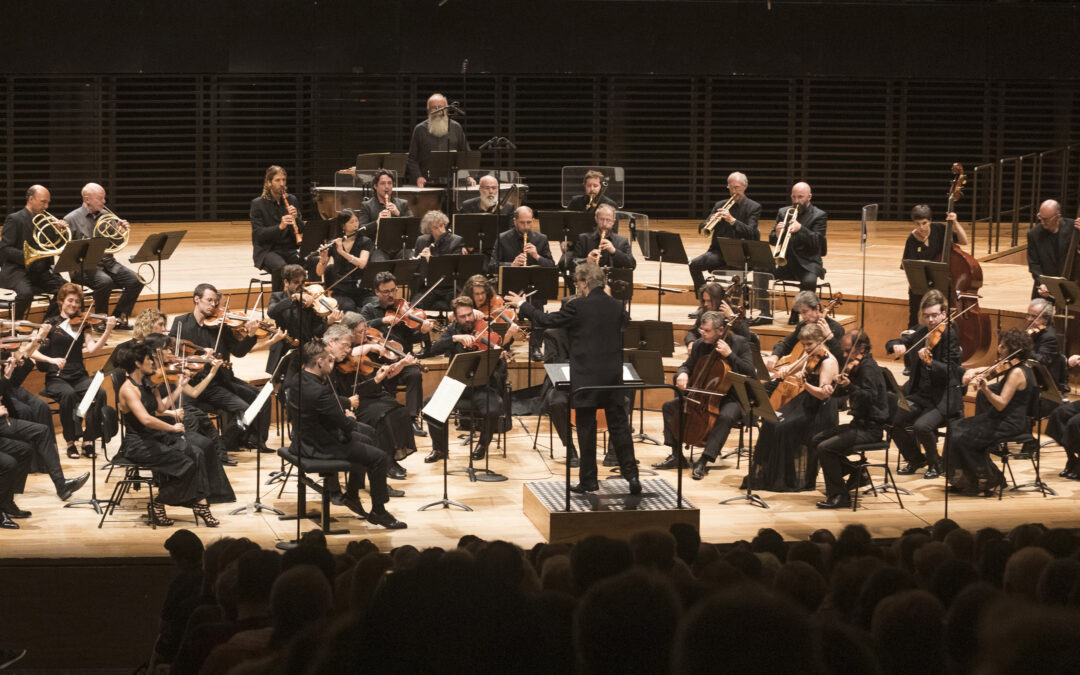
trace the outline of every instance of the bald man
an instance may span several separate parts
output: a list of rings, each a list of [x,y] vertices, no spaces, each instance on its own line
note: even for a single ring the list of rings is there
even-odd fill
[[[429,174],[429,161],[431,152],[456,150],[469,151],[470,147],[460,124],[449,118],[446,97],[438,92],[430,96],[426,105],[428,118],[415,126],[411,138],[406,168],[406,182],[422,187],[429,182],[444,184],[446,176],[433,176]]]
[[[547,236],[535,231],[534,213],[529,206],[520,206],[514,212],[513,227],[500,234],[496,244],[493,262],[495,268],[503,266],[537,266],[551,268],[555,267]],[[543,329],[536,329],[530,335],[530,357],[537,361],[542,360],[542,349]],[[529,298],[528,302],[542,311],[547,299],[537,294]],[[506,289],[520,292],[524,289]]]
[[[791,238],[786,253],[786,265],[777,266],[774,275],[775,279],[797,281],[801,291],[816,292],[817,280],[825,276],[822,258],[827,252],[826,234],[828,214],[812,204],[812,190],[806,182],[798,182],[791,189],[791,203],[799,209],[790,227]],[[779,235],[783,229],[785,217],[789,207],[779,208],[774,227],[770,233],[769,242],[775,246]],[[797,322],[797,316],[792,312],[790,324]]]
[[[56,312],[55,293],[65,281],[51,270],[56,258],[46,257],[27,264],[24,257],[24,242],[37,249],[33,236],[33,218],[47,210],[51,199],[50,191],[40,185],[33,185],[26,191],[26,203],[24,208],[7,216],[0,234],[0,255],[2,259],[0,270],[0,286],[15,292],[15,312],[17,319],[25,318],[35,294],[46,293],[53,297],[45,314],[50,315]],[[66,229],[68,224],[61,220],[60,227]]]
[[[1062,217],[1060,204],[1054,200],[1046,200],[1040,206],[1038,213],[1038,224],[1032,227],[1027,234],[1027,258],[1029,271],[1033,279],[1032,298],[1043,297],[1053,301],[1052,295],[1045,285],[1039,279],[1040,275],[1053,276],[1069,276],[1071,270],[1064,270],[1065,259],[1075,229],[1080,229],[1080,220],[1076,221]]]
[[[118,319],[116,329],[130,330],[128,321],[143,286],[134,272],[117,261],[112,254],[106,254],[93,269],[86,270],[85,274],[72,273],[72,281],[92,288],[96,313],[108,314],[110,294],[115,287],[123,290],[112,313]],[[73,239],[92,239],[96,220],[102,215],[106,202],[106,190],[96,183],[89,183],[82,188],[82,205],[63,217],[72,229]],[[129,230],[130,224],[125,220],[120,220],[118,226],[121,231]],[[105,326],[101,323],[99,332],[103,332]]]
[[[514,212],[513,204],[505,203],[499,208],[499,181],[493,175],[485,175],[479,179],[479,196],[469,199],[462,203],[461,209],[457,212],[464,214],[497,214],[510,217]]]

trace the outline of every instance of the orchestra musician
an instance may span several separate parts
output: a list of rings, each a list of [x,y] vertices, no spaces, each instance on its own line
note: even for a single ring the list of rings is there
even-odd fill
[[[98,339],[87,338],[85,329],[91,318],[85,315],[83,289],[75,283],[65,283],[56,293],[60,313],[47,321],[53,325],[48,344],[43,344],[32,355],[39,370],[45,373],[45,395],[58,402],[60,418],[69,458],[78,458],[79,454],[76,445],[81,439],[82,454],[87,457],[95,456],[93,441],[101,436],[101,423],[103,407],[106,403],[106,392],[100,388],[95,397],[95,415],[87,415],[85,431],[83,427],[84,420],[76,415],[77,407],[91,384],[91,379],[84,365],[84,357],[96,354],[105,346],[116,324],[116,316],[109,316],[105,321],[105,330]]]
[[[699,365],[710,351],[715,351],[726,363],[730,371],[749,376],[756,376],[756,370],[751,355],[749,342],[730,328],[725,336],[726,318],[718,311],[708,311],[702,314],[700,324],[700,338],[692,344],[688,357],[676,372],[675,385],[684,392],[696,378]],[[733,391],[719,398],[719,412],[708,434],[705,446],[700,456],[694,461],[691,476],[696,480],[702,480],[706,475],[708,465],[714,462],[725,444],[732,426],[742,417],[743,411]],[[665,443],[672,449],[672,453],[662,462],[653,465],[654,469],[676,468],[676,461],[685,462],[682,453],[682,433],[679,427],[679,404],[682,399],[676,398],[664,403],[662,407]],[[686,395],[708,404],[708,394],[692,392]],[[716,382],[718,388],[722,383]]]
[[[854,476],[850,482],[845,482],[845,476],[850,473],[852,466],[846,459],[856,445],[881,441],[884,429],[890,418],[890,404],[882,367],[873,359],[869,337],[864,330],[850,330],[842,338],[843,359],[841,371],[836,380],[836,394],[847,397],[851,422],[819,432],[811,440],[810,454],[818,458],[825,484],[825,500],[817,502],[817,508],[836,509],[850,506],[850,489],[858,489],[860,476]]]
[[[606,193],[606,184],[607,180],[602,172],[595,170],[590,170],[585,173],[583,180],[584,194],[574,196],[569,201],[567,209],[571,211],[590,212],[595,211],[600,205],[607,205],[613,209],[617,208],[617,203],[605,194],[600,194],[603,189]]]
[[[488,174],[480,178],[478,183],[479,195],[463,202],[458,212],[464,214],[496,214],[504,216],[511,216],[515,210],[513,204],[508,202],[499,206],[499,191],[500,185],[499,181],[495,176]]]
[[[365,228],[365,235],[373,240],[377,234],[377,226],[371,228],[383,218],[398,217],[411,217],[412,213],[408,201],[393,196],[394,186],[394,174],[386,169],[380,169],[374,173],[374,195],[363,201],[361,208],[355,215],[358,219],[358,226]],[[403,258],[403,252],[400,246],[400,241],[380,240],[377,247],[373,245],[368,249],[372,260],[377,261]]]
[[[963,409],[961,383],[963,372],[958,334],[955,325],[947,328],[938,326],[946,321],[948,309],[944,296],[940,291],[932,290],[924,295],[920,305],[920,310],[924,324],[915,330],[887,343],[886,347],[896,356],[902,356],[918,345],[918,358],[908,361],[911,366],[911,376],[902,388],[910,406],[910,411],[898,410],[892,422],[894,443],[908,464],[897,472],[903,475],[911,475],[926,465],[925,479],[939,478],[942,470],[937,445],[936,429],[945,425],[949,415],[962,413]],[[927,338],[932,330],[937,339]]]
[[[695,324],[686,334],[683,341],[689,352],[693,343],[701,338],[701,317],[708,312],[720,312],[725,320],[731,318],[735,313],[725,298],[729,292],[718,282],[708,282],[701,289],[699,296],[699,306],[695,314]],[[756,333],[749,330],[748,321],[740,320],[730,327],[733,332],[751,343],[751,349],[760,349],[760,340]]]
[[[94,269],[86,271],[85,275],[71,273],[72,281],[93,288],[94,306],[102,313],[108,313],[110,294],[113,289],[121,289],[122,293],[111,313],[118,317],[117,330],[131,330],[128,319],[143,288],[142,284],[134,272],[117,261],[112,253],[106,253]],[[89,183],[82,188],[82,205],[64,217],[72,232],[73,239],[88,239],[94,237],[96,223],[105,211],[106,193],[103,187],[94,183]],[[127,220],[119,220],[117,226],[122,232],[131,228]],[[99,333],[104,327],[97,323],[94,327]]]
[[[586,262],[603,267],[636,269],[636,261],[631,252],[630,242],[624,237],[614,233],[615,211],[613,206],[602,204],[595,211],[596,231],[582,234],[574,244],[570,268],[571,273],[579,265]],[[561,244],[565,247],[565,241]]]
[[[271,274],[271,284],[274,291],[282,290],[281,269],[287,264],[300,264],[299,249],[302,239],[303,221],[297,196],[287,194],[287,173],[281,166],[270,165],[265,172],[262,194],[252,200],[249,215],[252,229],[253,261],[256,267]]]
[[[1039,275],[1054,276],[1067,276],[1070,271],[1063,269],[1074,229],[1080,230],[1080,220],[1071,220],[1062,216],[1060,204],[1054,200],[1046,200],[1040,206],[1038,212],[1038,224],[1029,229],[1027,236],[1027,258],[1028,268],[1033,280],[1032,298],[1043,297],[1054,301],[1051,292],[1039,279]]]
[[[622,303],[605,292],[605,276],[602,269],[591,262],[577,267],[573,276],[580,292],[588,295],[569,302],[558,312],[548,314],[525,303],[524,298],[512,292],[507,294],[507,301],[516,306],[523,317],[542,328],[565,328],[570,352],[571,389],[587,386],[609,386],[622,384],[622,332],[628,317]],[[570,489],[576,493],[599,491],[596,462],[596,409],[605,409],[612,445],[631,494],[640,494],[641,490],[631,431],[625,406],[626,396],[625,391],[589,391],[574,395],[571,402],[575,409],[580,457],[579,483]]]
[[[380,331],[384,336],[389,335],[389,339],[401,344],[404,352],[412,353],[417,342],[429,339],[434,326],[433,322],[425,318],[416,329],[411,328],[404,322],[396,319],[395,309],[399,304],[398,287],[394,275],[388,271],[382,271],[375,276],[376,300],[364,306],[360,313],[367,325]],[[404,386],[406,391],[406,407],[413,421],[413,431],[415,435],[428,436],[419,421],[423,396],[422,385],[422,373],[418,366],[412,365],[404,368],[400,374],[389,378],[391,387]],[[354,322],[350,327],[357,330]]]
[[[934,216],[932,209],[928,204],[918,204],[911,209],[911,219],[915,225],[905,242],[902,260],[941,261],[943,256],[946,225],[952,224],[953,242],[965,246],[969,244],[969,239],[955,212],[951,212],[946,215],[946,224],[931,222]],[[909,311],[908,325],[911,329],[919,324],[919,309],[922,297],[909,288]]]
[[[992,496],[996,489],[1006,484],[1005,477],[990,458],[989,451],[997,443],[1029,430],[1028,421],[1028,410],[1032,397],[1041,396],[1032,371],[1023,363],[1031,356],[1032,340],[1025,332],[1012,327],[999,335],[997,370],[1001,378],[991,385],[990,381],[997,374],[989,368],[979,370],[971,382],[977,391],[975,415],[951,422],[950,456],[953,474],[951,482],[958,493]]]
[[[44,314],[51,317],[57,310],[57,301],[54,295],[65,282],[63,278],[53,272],[54,257],[41,258],[27,264],[24,253],[24,244],[37,248],[34,238],[34,217],[46,213],[51,197],[49,190],[40,185],[33,185],[26,191],[26,202],[24,208],[7,216],[0,234],[0,253],[2,260],[0,271],[0,287],[12,290],[15,294],[15,319],[22,319],[26,317],[35,294],[45,293],[54,296]],[[60,219],[54,225],[65,230],[69,225]]]
[[[496,430],[504,403],[503,399],[506,377],[505,359],[499,358],[486,386],[468,387],[461,395],[458,406],[478,413],[481,418],[481,432],[471,455],[473,460],[482,460],[486,455],[491,440]],[[476,348],[483,335],[478,335],[474,328],[476,321],[472,298],[461,296],[450,302],[455,319],[432,345],[429,354],[434,355],[446,355],[451,359],[459,353]],[[424,460],[429,463],[444,459],[448,450],[448,424],[429,420],[432,442],[432,451]],[[495,347],[496,355],[501,356],[502,349]]]
[[[428,264],[432,257],[444,255],[458,255],[464,253],[464,239],[448,231],[449,219],[442,211],[434,210],[426,213],[421,221],[420,228],[422,234],[416,238],[415,257],[422,260],[417,277],[426,281],[417,287],[418,292],[423,293],[427,291],[428,285],[437,281],[428,277]],[[426,309],[448,310],[450,301],[454,291],[453,283],[445,278],[435,289],[428,293],[421,304],[421,308]]]
[[[477,274],[466,280],[462,290],[464,296],[473,299],[476,318],[491,323],[497,320],[509,324],[506,332],[504,345],[508,346],[511,339],[522,331],[515,321],[516,313],[511,307],[506,305],[502,297],[497,294],[493,285],[485,275]]]
[[[691,260],[689,267],[695,293],[698,294],[705,282],[704,273],[723,266],[736,267],[741,265],[742,261],[732,261],[726,264],[720,249],[720,240],[733,238],[737,239],[760,240],[758,224],[761,212],[761,204],[747,197],[748,178],[743,173],[736,171],[728,175],[727,182],[730,199],[716,202],[709,214],[698,227],[699,234],[710,220],[718,219],[711,237],[709,250]],[[735,200],[725,208],[730,200]]]
[[[304,343],[301,348],[302,369],[285,380],[284,385],[296,428],[293,450],[298,456],[319,459],[343,459],[349,461],[352,465],[341,503],[370,523],[389,529],[406,529],[406,524],[398,520],[386,510],[389,494],[386,478],[387,455],[378,448],[367,442],[357,430],[355,414],[344,406],[350,405],[349,399],[337,396],[327,378],[334,367],[334,359],[321,341],[313,340]],[[370,479],[371,512],[365,511],[359,497],[359,486],[366,471]],[[337,474],[326,478],[323,488],[336,493],[339,489]]]
[[[806,356],[801,367],[782,367],[778,374],[783,383],[792,384],[802,390],[790,400],[777,408],[778,423],[763,422],[747,480],[751,488],[779,492],[812,490],[815,486],[818,463],[810,440],[819,432],[836,427],[838,420],[836,400],[832,396],[839,367],[836,357],[826,346],[826,335],[819,323],[802,323],[798,336]]]
[[[289,339],[278,342],[271,347],[267,365],[267,373],[274,373],[279,361],[291,345],[297,346],[303,341],[321,337],[329,325],[336,323],[341,320],[344,314],[340,308],[332,310],[325,318],[316,312],[314,308],[315,298],[312,294],[304,291],[306,272],[302,266],[290,264],[282,268],[281,274],[284,286],[283,290],[272,294],[267,311],[267,316],[274,321]],[[334,300],[341,302],[335,292]]]
[[[1034,359],[1045,366],[1059,390],[1068,392],[1068,365],[1066,357],[1061,353],[1056,329],[1053,324],[1054,306],[1050,299],[1036,298],[1029,303],[1026,316],[1027,324],[1025,332],[1033,341],[1032,351]],[[965,378],[964,385],[969,382]]]
[[[792,186],[791,196],[792,206],[796,208],[793,219],[787,224],[789,207],[783,207],[779,209],[774,227],[769,236],[769,243],[775,246],[778,242],[778,238],[786,229],[790,236],[790,241],[786,253],[786,264],[775,266],[774,279],[797,281],[801,291],[815,291],[818,279],[825,276],[822,258],[827,253],[827,213],[812,203],[811,187],[803,181]],[[788,322],[796,323],[793,315]]]
[[[495,247],[494,263],[496,267],[503,266],[538,266],[548,268],[555,267],[547,236],[534,230],[533,210],[527,206],[520,206],[514,212],[513,227],[500,234]],[[539,329],[531,331],[529,343],[530,358],[534,361],[543,361],[542,347],[543,331]],[[535,307],[542,309],[548,300],[537,292],[527,301]]]
[[[324,287],[333,286],[333,297],[342,311],[356,311],[375,298],[369,289],[363,288],[363,272],[373,255],[374,244],[371,239],[360,231],[359,222],[355,212],[347,209],[338,215],[343,221],[343,235],[331,241],[332,247],[320,250],[315,270],[315,274],[324,280]]]
[[[819,298],[812,291],[802,291],[795,296],[792,305],[792,316],[799,316],[799,323],[789,335],[774,345],[772,352],[764,361],[769,370],[774,370],[779,360],[793,351],[797,343],[802,342],[801,331],[804,326],[810,324],[817,324],[821,329],[828,349],[839,362],[843,357],[841,342],[844,331],[839,323],[824,313]]]
[[[429,170],[430,156],[433,151],[469,151],[470,147],[461,125],[448,117],[449,107],[446,97],[440,93],[434,93],[426,101],[427,118],[414,127],[411,138],[406,167],[406,182],[423,188],[428,183],[445,184],[446,176],[431,175]]]

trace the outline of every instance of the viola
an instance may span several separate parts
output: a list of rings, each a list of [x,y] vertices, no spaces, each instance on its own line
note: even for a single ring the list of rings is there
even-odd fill
[[[364,353],[359,355],[353,355],[336,363],[335,368],[340,372],[344,374],[351,375],[355,374],[358,370],[361,375],[367,376],[372,374],[378,370],[383,364],[379,364],[371,359]]]
[[[305,303],[310,301],[312,310],[319,316],[324,318],[336,311],[339,311],[339,305],[337,301],[328,294],[330,289],[325,288],[319,284],[308,284],[301,292]]]
[[[824,342],[819,342],[811,351],[804,353],[800,360],[792,364],[784,379],[779,381],[770,396],[770,401],[774,410],[778,410],[805,390],[806,376],[817,371],[820,365],[826,357],[827,352]],[[791,377],[802,373],[803,377],[796,379]]]
[[[232,365],[231,361],[205,357],[206,348],[201,347],[190,340],[185,339],[177,340],[170,338],[171,346],[178,350],[179,354],[171,353],[166,353],[165,362],[170,363],[182,360],[191,365],[194,370],[203,371],[207,365],[218,363],[222,367],[231,369]]]
[[[403,298],[396,300],[395,304],[386,310],[384,321],[403,324],[409,328],[414,330],[420,328],[423,322],[427,320],[426,313],[422,310],[413,307],[405,300]]]
[[[108,315],[96,314],[78,314],[68,319],[69,325],[75,328],[85,322],[88,325],[98,325],[105,322],[110,318]]]
[[[474,350],[484,351],[490,349],[501,349],[502,345],[503,336],[497,332],[490,329],[488,323],[483,320],[476,320],[473,325],[473,332],[472,336],[475,340],[473,347]]]
[[[242,339],[248,337],[245,327],[248,322],[254,319],[249,313],[238,311],[227,311],[222,307],[218,307],[211,315],[204,320],[204,325],[214,327],[219,326],[223,323],[233,331],[237,338]],[[272,320],[255,319],[259,324],[254,335],[264,338],[276,330],[276,326]]]
[[[996,363],[986,367],[979,372],[972,380],[990,380],[1000,376],[1006,373],[1014,367],[1020,365],[1023,360],[1015,356],[1020,351],[1019,350],[1001,359]]]
[[[790,352],[779,359],[775,365],[774,372],[780,368],[798,362],[804,355],[802,343],[799,340],[794,346]],[[843,294],[838,292],[834,296],[825,307],[822,311],[822,316],[827,316],[836,307],[843,303]]]

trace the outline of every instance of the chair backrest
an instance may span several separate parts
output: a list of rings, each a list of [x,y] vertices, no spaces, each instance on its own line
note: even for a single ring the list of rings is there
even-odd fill
[[[1032,374],[1035,385],[1040,391],[1039,395],[1029,397],[1026,415],[1033,420],[1039,420],[1042,416],[1040,401],[1045,400],[1051,403],[1060,405],[1063,401],[1060,391],[1048,369],[1041,363],[1033,359],[1029,359],[1022,364],[1027,367]]]
[[[902,390],[891,371],[889,369],[882,367],[883,375],[885,382],[887,391],[895,401],[896,407],[907,411],[911,409]],[[894,408],[890,407],[890,409],[895,416]]]

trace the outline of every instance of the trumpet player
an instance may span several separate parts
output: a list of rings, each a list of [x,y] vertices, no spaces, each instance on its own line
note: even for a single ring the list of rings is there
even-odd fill
[[[409,217],[413,215],[407,200],[394,197],[394,174],[388,170],[380,169],[374,175],[374,184],[375,194],[364,201],[356,214],[361,228],[367,227],[366,235],[373,240],[378,239],[376,228],[367,226],[378,223],[380,219],[394,217]],[[400,242],[380,239],[376,243],[371,252],[371,260],[376,261],[402,258]]]
[[[567,210],[573,211],[592,212],[602,205],[607,205],[613,208],[617,207],[616,202],[603,193],[606,192],[607,180],[603,173],[594,169],[586,172],[583,178],[584,194],[575,196],[568,203]]]
[[[704,253],[691,260],[689,267],[694,287],[695,294],[699,294],[704,282],[704,272],[726,266],[718,243],[723,239],[739,239],[760,240],[758,225],[761,209],[760,204],[746,196],[748,180],[745,174],[737,171],[731,173],[726,180],[730,198],[715,203],[709,215],[699,226],[699,231],[707,236],[711,233],[710,248]],[[741,267],[742,261],[732,261],[726,264],[729,268]]]
[[[106,314],[111,291],[115,288],[121,289],[122,293],[112,313],[117,319],[116,329],[131,330],[128,319],[143,288],[142,284],[134,272],[117,261],[112,253],[106,253],[94,268],[83,273],[72,273],[72,281],[92,288],[95,306]],[[85,239],[104,235],[96,225],[102,216],[112,214],[106,208],[106,190],[96,183],[89,183],[81,189],[82,205],[65,216],[64,220],[69,224],[74,239]],[[115,222],[115,232],[122,235],[131,229],[128,221],[120,219]],[[92,327],[96,332],[104,332],[104,324],[98,324]]]
[[[15,292],[15,314],[18,319],[25,318],[35,294],[44,293],[53,296],[46,312],[47,317],[57,313],[55,294],[66,281],[52,271],[54,260],[52,256],[42,257],[27,263],[25,249],[29,247],[37,249],[39,245],[34,236],[35,225],[34,220],[39,216],[46,216],[53,222],[45,223],[44,227],[69,235],[67,222],[51,217],[47,212],[51,197],[49,190],[40,185],[34,185],[27,189],[25,207],[7,216],[0,234],[0,255],[2,259],[0,270],[0,285]]]
[[[775,280],[786,280],[799,282],[800,291],[816,292],[817,279],[825,277],[822,258],[827,252],[826,234],[827,226],[827,213],[813,205],[811,188],[806,182],[799,182],[792,187],[791,196],[792,206],[779,209],[774,227],[769,237],[769,242],[774,245],[774,257],[776,264],[774,275]],[[789,323],[794,324],[798,320],[793,311]],[[783,238],[789,238],[785,245]]]
[[[252,228],[253,260],[256,267],[271,274],[272,290],[278,291],[283,289],[281,270],[286,264],[300,264],[299,247],[302,240],[303,219],[298,207],[299,202],[295,195],[289,195],[287,191],[287,173],[281,166],[271,165],[265,172],[262,194],[251,201],[249,216]]]

